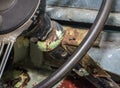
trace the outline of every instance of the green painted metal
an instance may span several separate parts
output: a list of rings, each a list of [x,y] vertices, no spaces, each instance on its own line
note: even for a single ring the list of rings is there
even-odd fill
[[[50,40],[53,41],[51,43],[47,45],[47,41],[38,41],[37,44],[40,50],[43,51],[50,51],[54,49],[61,43],[63,36],[63,32],[61,30],[57,30],[59,31],[56,31],[56,36],[57,34],[58,39],[54,41]]]

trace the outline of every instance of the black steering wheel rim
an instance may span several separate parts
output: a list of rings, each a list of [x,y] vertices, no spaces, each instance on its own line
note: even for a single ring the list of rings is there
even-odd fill
[[[87,52],[91,47],[93,43],[103,28],[106,21],[109,15],[113,2],[113,0],[103,0],[101,7],[95,20],[87,35],[86,36],[77,49],[71,57],[56,71],[51,75],[44,80],[34,87],[35,88],[50,88],[56,84],[58,82],[64,77],[66,76],[69,71],[71,71],[71,70],[77,63],[77,62],[83,58]]]

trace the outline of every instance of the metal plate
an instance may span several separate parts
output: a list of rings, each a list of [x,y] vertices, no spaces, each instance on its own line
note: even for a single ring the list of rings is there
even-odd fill
[[[50,6],[62,6],[69,7],[80,8],[89,9],[93,9],[98,10],[102,2],[102,0],[47,0],[47,4]],[[111,10],[118,12],[120,12],[120,0],[115,0],[115,2],[113,6],[113,9]]]

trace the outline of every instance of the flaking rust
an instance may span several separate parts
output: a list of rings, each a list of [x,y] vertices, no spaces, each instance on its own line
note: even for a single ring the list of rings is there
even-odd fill
[[[64,31],[64,35],[62,40],[61,43],[62,48],[68,53],[69,53],[70,56],[76,49],[82,41],[86,35],[88,33],[89,29],[76,28],[65,26],[63,26]],[[110,77],[108,73],[103,70],[98,64],[97,66],[97,63],[93,61],[91,57],[87,54],[85,56],[80,63],[83,67],[84,68],[88,71],[88,73],[92,74],[94,77],[105,77],[109,78]],[[56,35],[56,28],[53,27],[53,30],[50,35],[46,41],[46,46],[48,47],[51,43],[57,39],[58,39]],[[99,49],[99,44],[101,39],[102,33],[100,33],[100,34],[96,40],[93,45],[93,47],[98,47]],[[52,56],[52,58],[47,60],[51,60],[50,63],[55,60],[57,59],[54,59],[54,56]],[[48,51],[52,49],[46,48]],[[63,59],[61,59],[57,62],[58,63]],[[52,55],[56,54],[54,53],[52,54]],[[51,56],[51,55],[50,53],[50,58]],[[54,24],[53,26],[55,26]],[[46,57],[48,58],[48,56]],[[57,63],[55,62],[53,62],[55,63]],[[60,54],[61,56],[61,53]]]
[[[77,28],[70,27],[64,26],[63,28],[65,31],[64,37],[62,41],[62,46],[65,50],[66,49],[66,45],[75,46],[75,47],[79,46],[79,45],[82,41],[86,35],[88,33],[89,29]],[[102,31],[94,43],[93,46],[98,47],[99,47],[100,39],[101,41]]]
[[[63,26],[65,32],[64,37],[62,41],[62,47],[68,52],[72,54],[82,41],[85,37],[89,30],[89,29],[76,28],[64,26],[64,28]],[[93,60],[87,53],[80,63],[88,72],[89,73],[93,75],[95,77],[105,77],[109,78],[111,76],[106,72],[95,62]],[[99,45],[102,35],[103,32],[102,31],[96,40],[93,45],[93,47],[99,47]]]
[[[87,30],[83,30],[82,28],[82,30],[70,28],[71,27],[64,27],[65,33],[62,43],[62,45],[69,45],[78,46],[81,42],[87,33]]]
[[[51,29],[52,27],[52,32],[48,34],[50,35],[47,36],[47,39],[44,41],[38,41],[37,44],[38,45],[40,50],[43,51],[50,51],[56,48],[61,42],[63,38],[64,33],[62,27],[59,26],[61,25],[57,25],[59,24],[53,21],[52,20],[52,25]]]
[[[20,75],[19,76],[20,81],[19,81],[15,84],[15,88],[24,88],[30,80],[30,78],[28,74],[27,73],[23,73]]]
[[[101,77],[110,78],[110,75],[106,72],[95,62],[94,62],[92,58],[87,54],[81,61],[80,63],[87,71],[88,72],[91,74],[96,78],[97,77]]]

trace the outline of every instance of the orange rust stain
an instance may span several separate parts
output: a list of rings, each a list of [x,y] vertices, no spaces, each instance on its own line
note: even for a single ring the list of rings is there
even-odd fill
[[[86,35],[88,31],[89,30],[81,29],[81,30],[77,28],[68,27],[64,27],[65,32],[64,37],[62,41],[62,45],[65,49],[66,48],[65,45],[67,45],[78,46]]]

